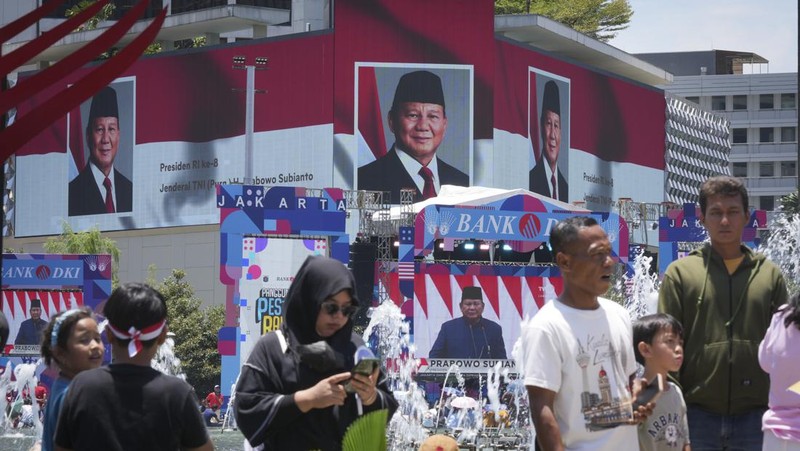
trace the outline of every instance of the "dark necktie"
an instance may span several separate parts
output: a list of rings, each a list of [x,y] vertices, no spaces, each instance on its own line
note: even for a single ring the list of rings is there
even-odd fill
[[[106,213],[114,213],[115,211],[114,202],[113,204],[112,185],[110,179],[107,177],[104,178],[103,184],[106,190],[105,201]]]
[[[556,175],[552,173],[551,177],[552,191],[552,196],[554,199],[558,199]]]
[[[422,194],[423,200],[431,198],[436,196],[436,193],[432,171],[428,167],[424,166],[420,168],[418,173],[424,180],[424,185]]]

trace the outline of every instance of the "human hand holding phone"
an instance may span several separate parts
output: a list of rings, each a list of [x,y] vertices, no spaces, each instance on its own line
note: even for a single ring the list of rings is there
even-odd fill
[[[649,403],[655,403],[665,388],[664,377],[660,374],[658,374],[650,380],[647,384],[642,386],[640,390],[635,395],[633,406],[636,410],[639,406],[643,406]]]
[[[632,393],[635,399],[632,404],[633,424],[639,424],[646,420],[652,413],[656,402],[665,388],[664,377],[660,374],[658,374],[648,382],[644,379],[639,379],[634,381]]]
[[[355,392],[356,390],[352,382],[355,375],[360,375],[368,378],[380,367],[380,360],[376,358],[363,358],[351,369],[351,379],[345,383],[345,390],[349,393]]]

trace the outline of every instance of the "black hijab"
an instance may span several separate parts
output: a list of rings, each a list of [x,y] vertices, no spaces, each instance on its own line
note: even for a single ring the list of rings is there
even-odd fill
[[[300,360],[316,371],[326,373],[351,369],[355,346],[351,340],[353,325],[352,319],[348,319],[345,325],[330,337],[322,338],[316,333],[316,322],[322,303],[343,290],[349,290],[353,305],[359,305],[355,293],[355,281],[353,275],[342,262],[327,257],[309,256],[297,272],[287,293],[284,308],[284,316],[281,328],[290,348],[300,356]]]

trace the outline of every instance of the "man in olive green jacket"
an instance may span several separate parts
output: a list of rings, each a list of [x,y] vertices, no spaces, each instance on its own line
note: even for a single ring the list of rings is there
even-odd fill
[[[747,190],[740,180],[723,176],[709,179],[702,186],[700,192],[701,221],[708,232],[710,243],[671,264],[664,275],[659,298],[659,311],[671,314],[683,323],[685,361],[678,376],[686,400],[690,436],[693,449],[745,450],[762,451],[761,417],[768,406],[769,379],[757,363],[758,347],[769,325],[773,312],[787,300],[786,283],[778,267],[760,254],[754,252],[741,243],[741,236],[749,217]]]

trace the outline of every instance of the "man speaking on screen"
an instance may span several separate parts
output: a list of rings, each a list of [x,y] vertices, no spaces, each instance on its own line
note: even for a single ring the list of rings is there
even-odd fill
[[[461,301],[459,305],[463,317],[453,319],[442,324],[440,331],[429,353],[429,358],[480,359],[507,359],[501,325],[481,317],[485,306],[481,287],[469,286],[463,288]]]

